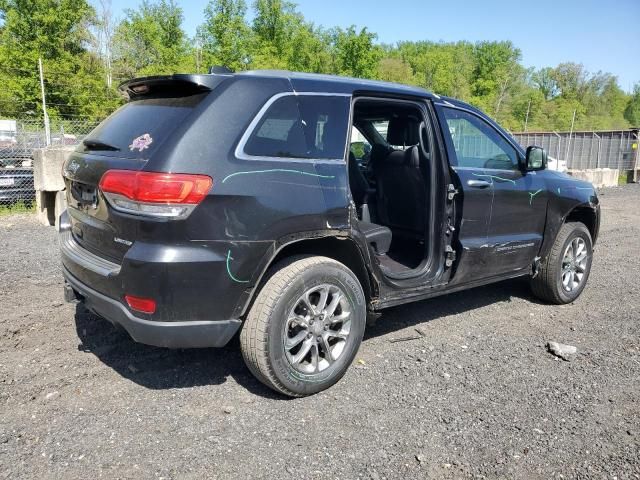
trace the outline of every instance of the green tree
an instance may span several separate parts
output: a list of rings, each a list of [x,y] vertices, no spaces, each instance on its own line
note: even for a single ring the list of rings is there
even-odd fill
[[[474,60],[471,89],[473,102],[499,120],[503,109],[508,100],[514,86],[518,81],[522,81],[524,74],[524,69],[519,63],[522,54],[510,41],[496,42],[485,41],[476,43],[473,54]]]
[[[377,35],[368,31],[366,27],[357,32],[355,26],[351,26],[346,29],[336,28],[333,33],[335,53],[334,51],[335,73],[354,77],[367,78],[375,78],[378,70],[378,63],[382,55],[381,49],[374,44]]]
[[[587,86],[587,78],[588,74],[585,70],[583,65],[569,62],[559,65],[551,71],[552,78],[556,85],[560,96],[566,99],[582,99],[585,93]]]
[[[470,95],[470,82],[473,66],[473,48],[468,44],[462,42],[457,44],[429,44],[424,53],[424,75],[426,88],[434,92],[463,99],[468,99]]]
[[[622,91],[618,84],[616,77],[606,73],[599,72],[592,76],[588,83],[588,88],[585,94],[585,98],[581,102],[586,108],[586,115],[579,120],[577,129],[602,129],[604,130],[628,128],[629,124],[624,117],[624,112],[629,100],[629,96]]]
[[[246,69],[247,65],[251,61],[249,47],[251,43],[251,31],[245,19],[247,7],[244,0],[211,0],[207,5],[204,11],[205,22],[198,29],[198,35],[203,41],[203,56],[205,63],[210,65],[217,64],[225,66],[234,70],[241,70]]]
[[[95,19],[95,12],[86,0],[3,0],[0,4],[0,17],[4,20],[0,32],[0,80],[4,86],[0,93],[0,112],[3,116],[22,117],[28,113],[38,116],[42,115],[38,65],[38,59],[42,58],[50,117],[78,115],[102,116],[119,102],[104,84],[104,72],[102,64],[88,48],[92,40],[90,29]]]
[[[302,17],[295,9],[295,4],[281,0],[256,0],[253,5],[255,12],[252,28],[254,34],[251,49],[252,68],[268,68],[287,69],[288,61],[295,48],[292,40],[297,29],[302,28],[304,23]]]
[[[634,127],[640,127],[640,82],[634,86],[634,91],[629,100],[624,112],[624,116],[627,121]]]
[[[381,80],[399,83],[413,83],[413,73],[410,65],[400,58],[393,58],[387,57],[381,59],[378,68],[378,73],[377,77]]]
[[[186,63],[193,69],[186,40],[186,36],[182,28],[183,16],[182,9],[172,0],[160,0],[155,2],[144,0],[137,10],[129,9],[125,11],[126,17],[115,30],[113,62],[116,77],[121,80],[139,76],[177,73]]]
[[[143,0],[139,7],[127,10],[124,20],[116,25],[110,12],[110,0],[100,0],[98,15],[86,0],[0,0],[0,81],[4,87],[0,92],[0,116],[41,115],[38,58],[42,58],[50,117],[75,115],[101,117],[113,110],[121,101],[111,83],[137,76],[202,71],[211,64],[225,65],[235,70],[251,68],[274,68],[309,72],[330,73],[413,84],[438,93],[462,99],[482,109],[512,131],[522,130],[526,125],[529,130],[568,130],[575,115],[575,129],[620,129],[640,125],[640,83],[629,96],[620,87],[615,76],[603,72],[589,73],[581,64],[568,62],[552,67],[526,70],[522,65],[520,51],[508,41],[463,42],[401,41],[394,45],[379,45],[375,34],[366,28],[325,28],[308,23],[290,0],[252,0],[251,25],[247,22],[247,5],[244,0],[210,0],[204,11],[204,21],[194,39],[188,39],[182,28],[183,14],[176,0]]]
[[[559,88],[556,82],[553,69],[549,67],[545,67],[534,73],[532,78],[534,86],[541,92],[545,100],[547,101],[551,100],[557,96],[559,92]]]
[[[294,71],[318,73],[332,73],[331,34],[322,29],[314,27],[312,24],[304,23],[293,32],[290,45],[294,46],[289,53],[287,61],[287,68]]]

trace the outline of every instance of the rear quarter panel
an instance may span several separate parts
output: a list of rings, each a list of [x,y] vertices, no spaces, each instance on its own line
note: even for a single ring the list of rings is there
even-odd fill
[[[208,303],[217,316],[221,309],[228,318],[238,313],[237,299],[247,299],[247,294],[259,281],[266,267],[282,245],[304,238],[318,237],[349,229],[349,198],[345,160],[243,159],[235,156],[235,147],[253,119],[267,101],[277,93],[291,91],[291,85],[281,79],[245,78],[240,77],[227,85],[223,84],[212,93],[209,106],[192,122],[165,144],[162,155],[151,160],[144,169],[185,173],[205,173],[213,177],[213,187],[207,198],[197,207],[184,224],[186,240],[196,248],[216,258],[221,266],[208,276],[210,285],[202,289],[200,302]],[[140,235],[143,241],[154,242],[160,232],[164,238],[171,236],[170,223],[151,227]]]

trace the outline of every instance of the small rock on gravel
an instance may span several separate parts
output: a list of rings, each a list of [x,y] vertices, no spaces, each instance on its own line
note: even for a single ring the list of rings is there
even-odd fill
[[[547,344],[548,351],[554,355],[566,361],[570,361],[577,352],[577,348],[575,346],[567,345],[552,341]]]
[[[60,395],[58,391],[54,391],[46,394],[45,399],[46,400],[50,400]]]

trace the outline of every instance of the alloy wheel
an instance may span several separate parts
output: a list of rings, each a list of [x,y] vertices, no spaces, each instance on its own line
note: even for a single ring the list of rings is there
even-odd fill
[[[345,349],[351,329],[351,306],[347,295],[336,285],[322,284],[309,289],[299,298],[290,312],[285,324],[284,339],[284,346],[286,357],[296,371],[306,374],[314,374],[324,371],[340,358]]]
[[[568,244],[563,255],[561,276],[563,288],[566,292],[571,292],[579,288],[585,276],[588,260],[588,252],[586,243],[581,237],[576,237]]]

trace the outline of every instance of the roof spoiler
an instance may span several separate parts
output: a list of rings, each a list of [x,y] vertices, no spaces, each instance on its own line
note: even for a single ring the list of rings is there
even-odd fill
[[[130,100],[151,95],[174,95],[187,96],[211,91],[217,86],[225,80],[225,76],[196,74],[176,74],[167,76],[152,76],[133,79],[122,83],[118,86],[119,91],[127,96]]]
[[[216,74],[227,75],[232,74],[235,72],[233,70],[225,66],[217,65],[215,65],[210,67],[208,73],[211,74]]]

